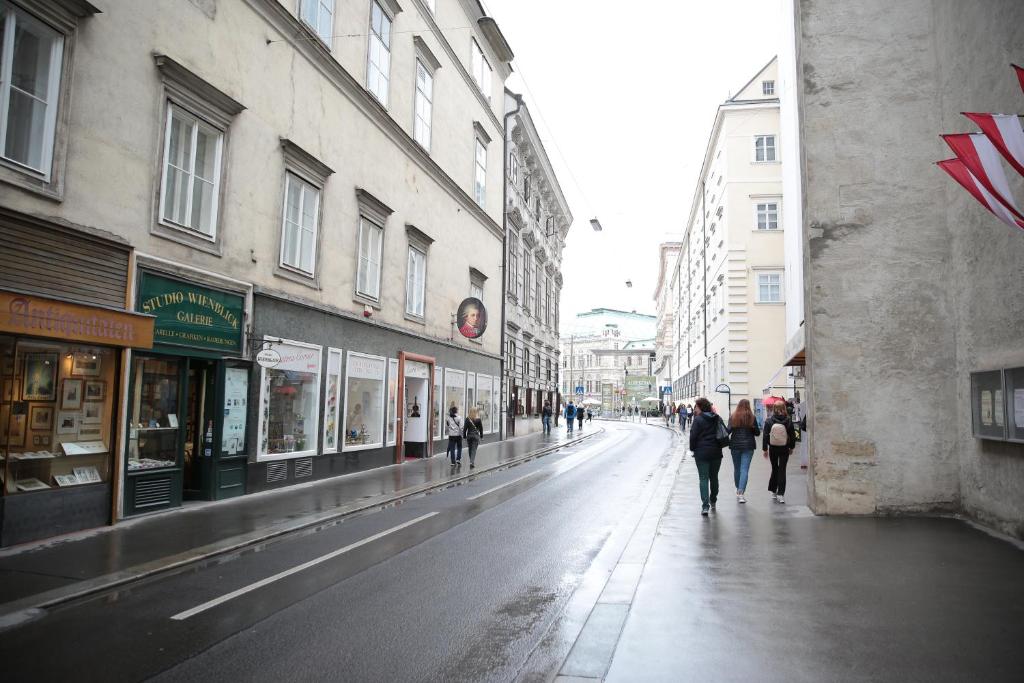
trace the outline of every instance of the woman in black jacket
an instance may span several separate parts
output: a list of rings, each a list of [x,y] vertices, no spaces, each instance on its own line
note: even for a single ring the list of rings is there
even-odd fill
[[[786,487],[786,469],[789,457],[795,446],[795,432],[792,422],[788,416],[785,403],[780,401],[773,405],[773,415],[765,421],[762,440],[762,446],[765,458],[769,458],[771,465],[771,474],[768,487],[774,499],[779,503],[785,504],[784,496]]]
[[[710,510],[715,510],[719,489],[718,475],[723,457],[722,449],[717,440],[717,432],[721,419],[713,410],[711,403],[702,397],[696,400],[693,422],[690,433],[690,446],[699,475],[699,482],[702,505],[701,514],[706,516]]]
[[[741,399],[729,419],[728,430],[730,434],[730,449],[734,465],[734,480],[738,502],[742,504],[747,502],[744,495],[748,480],[749,469],[753,454],[757,444],[757,438],[761,433],[748,399]]]

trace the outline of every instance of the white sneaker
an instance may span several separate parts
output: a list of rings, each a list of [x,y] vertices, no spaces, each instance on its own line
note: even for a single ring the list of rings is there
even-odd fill
[[[740,504],[744,504],[747,502],[745,496],[741,493],[738,497],[738,501]]]
[[[772,492],[771,495],[773,501],[777,500],[778,495],[774,492]]]
[[[785,504],[784,496],[780,495],[776,497],[776,502],[780,504]]]

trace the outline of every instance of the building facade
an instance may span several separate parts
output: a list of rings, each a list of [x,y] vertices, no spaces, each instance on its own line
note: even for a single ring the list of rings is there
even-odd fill
[[[802,159],[804,272],[810,447],[809,505],[820,514],[960,513],[1018,538],[1024,538],[1024,411],[1017,407],[1024,402],[1024,279],[1024,231],[1002,224],[934,165],[952,155],[939,135],[977,130],[960,112],[1020,113],[1024,97],[1010,64],[1020,64],[1024,33],[1024,4],[1014,0],[995,0],[978,5],[947,0],[912,0],[896,4],[873,0],[854,5],[836,0],[792,3]],[[1019,202],[1023,188],[1019,182],[1011,187]]]
[[[5,318],[0,323],[2,498],[0,544],[14,543],[180,505],[182,500],[222,498],[430,455],[441,447],[441,413],[450,405],[481,410],[489,439],[500,431],[503,102],[513,52],[479,2],[409,0],[249,0],[227,3],[142,3],[3,0],[2,73],[30,74],[2,84],[4,102],[16,102],[0,118],[0,233],[12,247],[0,255]]]
[[[671,316],[675,331],[672,347],[672,385],[674,400],[689,403],[704,395],[723,412],[745,397],[763,418],[763,390],[782,363],[785,319],[781,149],[786,143],[780,133],[777,59],[772,60],[718,110],[672,275],[660,277],[658,297],[674,292],[677,300],[660,308],[663,322]]]
[[[663,402],[672,401],[671,391],[672,381],[675,375],[677,332],[676,317],[680,295],[678,271],[676,265],[682,245],[680,242],[664,242],[659,247],[659,256],[658,277],[654,295],[656,315],[655,360],[654,368],[660,398]]]
[[[506,360],[504,368],[504,404],[506,412],[506,428],[509,434],[521,435],[542,429],[540,414],[545,400],[558,409],[558,337],[562,253],[573,218],[528,107],[521,97],[506,93],[508,111],[506,174],[506,266],[507,278],[504,306]]]
[[[643,399],[657,393],[654,376],[655,330],[656,316],[599,307],[577,315],[570,328],[560,339],[561,361],[560,387],[565,401],[584,402],[606,414],[618,411],[627,406],[638,406]]]

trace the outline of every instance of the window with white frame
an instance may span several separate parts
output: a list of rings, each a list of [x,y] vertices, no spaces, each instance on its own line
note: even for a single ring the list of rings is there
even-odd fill
[[[371,15],[367,71],[367,88],[383,105],[387,105],[389,81],[390,63],[391,18],[387,15],[379,3],[375,1],[371,3]]]
[[[0,104],[0,152],[3,158],[49,179],[52,164],[64,39],[62,35],[47,25],[8,3],[0,1]]]
[[[172,104],[168,104],[164,146],[164,163],[161,190],[160,217],[163,222],[199,233],[209,239],[216,239],[217,213],[219,201],[221,160],[224,136],[222,131]]]
[[[419,144],[429,151],[431,142],[433,83],[433,75],[421,61],[416,59],[416,78],[414,136]]]
[[[782,294],[782,273],[778,272],[764,273],[757,273],[757,303],[780,303],[783,301]]]
[[[334,0],[301,0],[300,13],[301,20],[305,23],[329,46],[331,45],[332,32],[333,28]]]
[[[776,137],[773,135],[760,135],[755,137],[755,162],[772,162],[776,161]]]
[[[508,176],[511,183],[514,187],[518,182],[518,161],[514,153],[510,151],[508,161]]]
[[[765,201],[755,203],[756,217],[756,226],[758,230],[777,230],[779,227],[778,212],[778,201]]]
[[[483,301],[484,291],[484,284],[487,277],[480,271],[472,267],[469,269],[470,285],[469,296]]]
[[[472,46],[471,69],[473,77],[481,91],[487,100],[490,102],[492,86],[491,80],[492,70],[478,43],[475,39],[471,41]]]
[[[383,233],[383,228],[365,217],[360,217],[358,244],[358,260],[356,293],[373,300],[379,300],[380,291]]]
[[[406,298],[406,313],[413,316],[422,318],[424,316],[425,304],[426,252],[413,246],[409,246],[408,254]]]
[[[483,290],[481,285],[477,283],[473,282],[470,286],[470,296],[474,298],[478,299],[482,301],[483,297]]]
[[[529,249],[524,248],[523,253],[523,293],[521,299],[522,304],[528,311],[531,307],[530,298],[532,294],[531,283],[531,277],[532,261]]]
[[[486,191],[487,154],[485,145],[482,140],[476,137],[475,142],[474,177],[474,197],[478,205],[482,207],[485,205]]]
[[[316,251],[319,214],[320,189],[292,173],[287,171],[280,262],[281,266],[290,268],[311,276],[315,274]]]
[[[514,298],[518,298],[517,284],[518,272],[518,238],[510,229],[508,237],[509,248],[508,255],[508,291]]]
[[[534,305],[533,312],[535,318],[540,322],[543,318],[542,307],[544,302],[543,293],[543,267],[539,262],[536,266]]]
[[[763,95],[775,95],[775,80],[766,80],[762,82],[762,89]]]

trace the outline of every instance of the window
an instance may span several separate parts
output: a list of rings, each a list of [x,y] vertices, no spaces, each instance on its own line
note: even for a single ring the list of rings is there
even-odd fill
[[[524,178],[524,186],[523,191],[524,197],[524,201],[528,204],[531,197],[531,180],[530,175],[526,174]]]
[[[508,163],[508,175],[510,182],[514,187],[518,181],[518,161],[514,154],[515,153],[510,153]]]
[[[369,42],[367,73],[367,88],[383,105],[387,106],[389,80],[390,56],[391,21],[378,2],[374,1],[371,6],[371,18]]]
[[[164,144],[164,161],[160,215],[162,221],[197,232],[211,239],[216,238],[217,207],[219,202],[220,174],[223,133],[173,105],[169,105]]]
[[[775,80],[766,80],[762,82],[762,89],[763,95],[775,95]]]
[[[476,283],[471,283],[470,290],[470,296],[474,298],[478,299],[482,301],[483,297],[483,291],[482,286]]]
[[[3,104],[0,114],[0,148],[3,158],[34,171],[48,180],[52,164],[63,49],[63,36],[36,19],[4,2],[0,2],[0,100]]]
[[[484,286],[486,276],[481,272],[476,269],[471,267],[469,270],[470,284],[470,296],[483,302]]]
[[[552,305],[551,301],[552,283],[551,278],[547,277],[545,280],[545,292],[544,315],[544,321],[548,326],[552,326]]]
[[[508,344],[506,360],[507,372],[510,374],[515,372],[516,368],[516,346],[514,340],[509,340]]]
[[[283,221],[280,264],[313,276],[315,265],[320,193],[319,189],[291,173],[286,173],[285,205]]]
[[[443,432],[443,420],[440,413],[441,399],[441,392],[442,378],[444,370],[442,367],[436,366],[434,370],[434,378],[432,396],[432,405],[434,438],[438,439],[442,438]]]
[[[535,282],[534,311],[534,317],[539,321],[543,319],[542,307],[544,300],[542,291],[543,281],[543,277],[542,275],[543,269],[541,265],[537,263]]]
[[[424,316],[425,300],[426,256],[425,252],[410,245],[408,252],[406,302],[406,314],[422,318]]]
[[[758,230],[777,230],[779,226],[778,217],[778,202],[758,202],[756,205],[756,225]]]
[[[782,296],[782,277],[781,273],[757,273],[757,303],[780,303],[783,301]]]
[[[510,231],[508,238],[509,245],[508,264],[508,283],[507,285],[509,294],[514,298],[518,298],[517,284],[518,272],[518,240],[515,234]]]
[[[478,374],[477,380],[476,405],[483,429],[484,435],[491,432],[493,398],[492,394],[493,386],[493,378],[488,375]]]
[[[338,437],[340,424],[338,420],[338,416],[341,403],[341,382],[342,350],[329,347],[328,352],[326,391],[324,398],[323,450],[325,454],[338,452]]]
[[[476,40],[472,40],[472,49],[471,68],[473,77],[484,96],[489,102],[491,99],[491,77],[492,69],[484,56],[480,47]]]
[[[433,83],[433,76],[418,58],[416,64],[416,76],[414,138],[420,145],[429,151],[431,142],[432,103]]]
[[[755,136],[755,162],[772,162],[776,161],[776,141],[774,135],[763,135],[759,136]]]
[[[301,0],[300,17],[330,48],[333,26],[334,0]]]
[[[484,208],[486,196],[486,186],[487,156],[485,144],[478,138],[475,140],[474,189],[474,197],[478,205]]]
[[[523,358],[523,362],[522,375],[524,379],[530,377],[530,355],[528,350],[524,349]]]
[[[383,231],[382,227],[373,223],[365,217],[361,217],[359,227],[357,286],[356,293],[374,300],[379,300],[380,289]]]
[[[398,412],[398,395],[397,391],[399,362],[397,359],[389,359],[388,364],[388,387],[387,399],[385,408],[386,414],[385,420],[386,426],[386,446],[392,446],[396,444]]]
[[[259,417],[259,460],[272,460],[317,454],[317,434],[322,347],[316,345],[267,339],[281,356],[281,361],[272,368],[261,368],[261,388]]]
[[[541,362],[540,353],[538,352],[534,354],[533,372],[539,379],[541,368]]]
[[[532,294],[531,283],[531,275],[532,261],[529,250],[524,248],[523,253],[523,294],[521,300],[523,307],[529,310],[531,306],[529,299]]]
[[[349,351],[346,372],[346,393],[343,450],[350,451],[384,446],[384,415],[386,358]]]
[[[466,405],[466,373],[460,370],[456,370],[448,368],[445,372],[445,409],[444,416],[447,416],[452,406],[457,406],[459,416],[466,418],[468,411]]]

